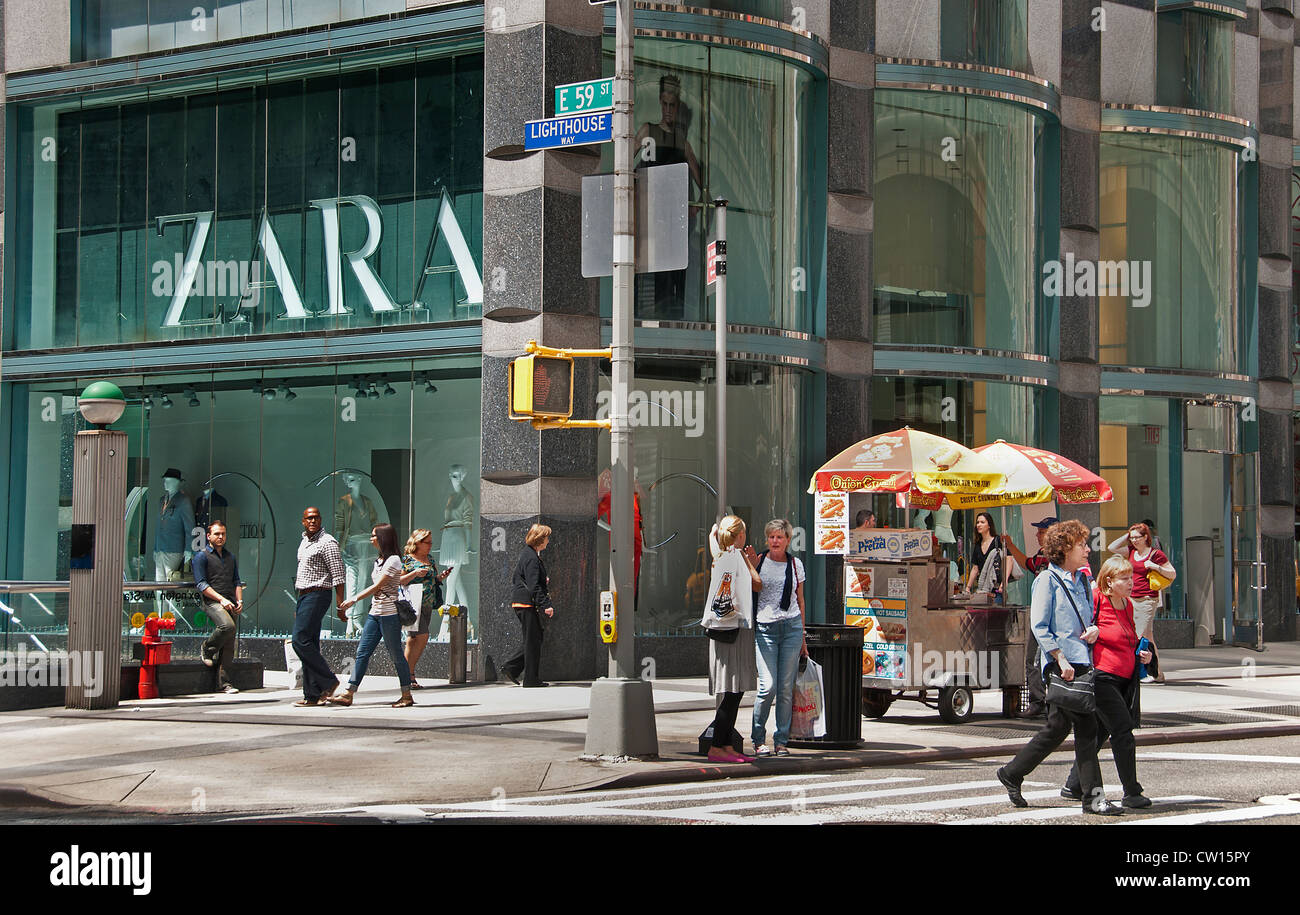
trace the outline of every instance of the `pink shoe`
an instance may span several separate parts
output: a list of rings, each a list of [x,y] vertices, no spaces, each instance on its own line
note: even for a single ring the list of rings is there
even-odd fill
[[[737,763],[746,763],[753,762],[753,758],[738,754],[729,749],[715,748],[710,748],[708,755],[708,759],[714,762]]]

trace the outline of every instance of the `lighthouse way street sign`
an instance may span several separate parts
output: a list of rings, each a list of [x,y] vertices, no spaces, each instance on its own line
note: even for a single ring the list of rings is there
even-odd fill
[[[607,110],[596,112],[525,122],[525,151],[529,151],[608,142],[612,140],[612,111]]]

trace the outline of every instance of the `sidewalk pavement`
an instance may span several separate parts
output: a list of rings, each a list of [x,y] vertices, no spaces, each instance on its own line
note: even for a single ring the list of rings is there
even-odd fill
[[[792,749],[791,757],[718,767],[696,754],[697,737],[710,723],[714,706],[704,678],[660,680],[654,683],[659,759],[622,761],[583,759],[590,682],[557,683],[545,690],[525,690],[506,684],[450,685],[428,680],[413,709],[389,708],[399,694],[395,678],[367,677],[353,707],[294,708],[288,673],[267,672],[267,688],[233,695],[215,694],[127,702],[111,712],[48,709],[0,714],[0,810],[69,807],[88,814],[287,812],[382,804],[453,802],[604,787],[622,787],[1013,755],[1041,722],[1001,718],[999,692],[976,693],[976,719],[962,727],[945,725],[934,710],[914,701],[896,701],[882,721],[863,719],[861,747],[854,750]],[[1300,643],[1277,643],[1262,653],[1222,646],[1161,652],[1168,683],[1143,688],[1140,745],[1300,735]],[[746,703],[736,723],[747,739],[750,714]]]

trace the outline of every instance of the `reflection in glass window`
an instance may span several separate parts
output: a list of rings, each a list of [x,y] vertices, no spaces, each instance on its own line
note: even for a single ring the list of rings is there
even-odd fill
[[[980,64],[1021,71],[1028,71],[1028,0],[942,0],[940,11],[941,58],[948,61]]]
[[[1099,358],[1102,363],[1238,372],[1237,255],[1239,164],[1233,149],[1208,142],[1170,137],[1141,137],[1111,133],[1102,136],[1100,155],[1101,262],[1116,267],[1097,280],[1100,316]]]
[[[17,192],[7,215],[15,265],[10,289],[14,320],[6,329],[6,348],[28,349],[297,332],[464,320],[481,314],[482,55],[471,54],[342,69],[276,82],[269,73],[242,75],[181,97],[150,89],[126,101],[89,97],[18,108]]]
[[[926,344],[1040,352],[1048,344],[1040,328],[1040,264],[1043,117],[1017,105],[956,94],[882,90],[875,95],[875,341],[882,344]]]
[[[705,539],[716,517],[716,388],[712,375],[713,365],[700,360],[637,359],[636,385],[630,396],[630,418],[635,430],[635,461],[645,549],[641,563],[637,601],[638,634],[650,635],[697,635],[712,564]],[[813,469],[812,375],[777,366],[732,362],[728,382],[728,500],[735,512],[746,521],[755,550],[765,550],[761,529],[770,519],[786,517],[797,530],[791,547],[811,567],[805,601],[813,620],[821,604],[809,547],[811,499],[804,491]],[[601,416],[609,415],[609,379],[602,376],[598,402]],[[608,535],[599,535],[598,568],[608,569]],[[610,467],[608,437],[601,437],[600,466]],[[602,491],[608,491],[608,469],[601,477]]]
[[[150,53],[262,35],[272,32],[306,28],[405,11],[405,0],[73,0],[72,60],[81,61]]]
[[[246,587],[242,631],[246,635],[278,635],[290,632],[295,600],[292,589],[302,510],[314,504],[344,549],[350,589],[369,580],[369,527],[382,521],[396,525],[402,544],[413,527],[430,528],[461,586],[455,597],[468,608],[472,631],[477,629],[477,509],[468,529],[461,524],[465,502],[477,506],[479,463],[479,358],[397,361],[308,369],[187,374],[116,379],[128,397],[128,407],[114,428],[128,433],[125,575],[131,580],[190,580],[192,556],[208,521],[223,520]],[[9,451],[28,456],[9,470],[9,515],[0,559],[7,579],[67,580],[70,520],[72,440],[83,424],[75,407],[75,395],[85,383],[6,384],[4,398],[14,404]],[[181,632],[203,628],[192,599],[147,600],[136,610],[173,609],[181,621]],[[338,636],[347,635],[347,624],[330,615],[323,624]],[[50,632],[67,627],[65,614],[41,620]]]
[[[1182,10],[1157,14],[1157,88],[1156,101],[1158,105],[1205,110],[1231,114],[1233,110],[1233,92],[1235,21],[1192,10]]]
[[[712,321],[712,307],[704,269],[706,248],[714,233],[714,210],[708,203],[719,196],[728,199],[728,322],[814,332],[823,287],[824,207],[824,145],[823,86],[809,72],[777,58],[687,42],[643,40],[636,43],[637,67],[635,106],[639,144],[634,164],[637,169],[684,162],[689,166],[689,261],[686,270],[637,276],[634,296],[637,319]],[[610,283],[602,284],[603,310],[609,314]],[[603,170],[612,171],[612,150],[603,149]],[[607,45],[607,73],[612,73],[612,39]]]

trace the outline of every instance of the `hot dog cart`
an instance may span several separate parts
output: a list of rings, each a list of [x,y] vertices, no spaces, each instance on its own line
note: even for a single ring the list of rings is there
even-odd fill
[[[1019,714],[1021,688],[1025,682],[1025,648],[1029,615],[1026,607],[995,604],[987,593],[958,604],[950,594],[947,560],[931,561],[934,533],[923,529],[871,529],[847,531],[844,559],[844,624],[863,627],[862,683],[864,716],[883,717],[893,700],[909,698],[936,709],[949,724],[969,721],[974,709],[973,690],[998,688],[1003,694],[1002,713],[1009,718]]]

